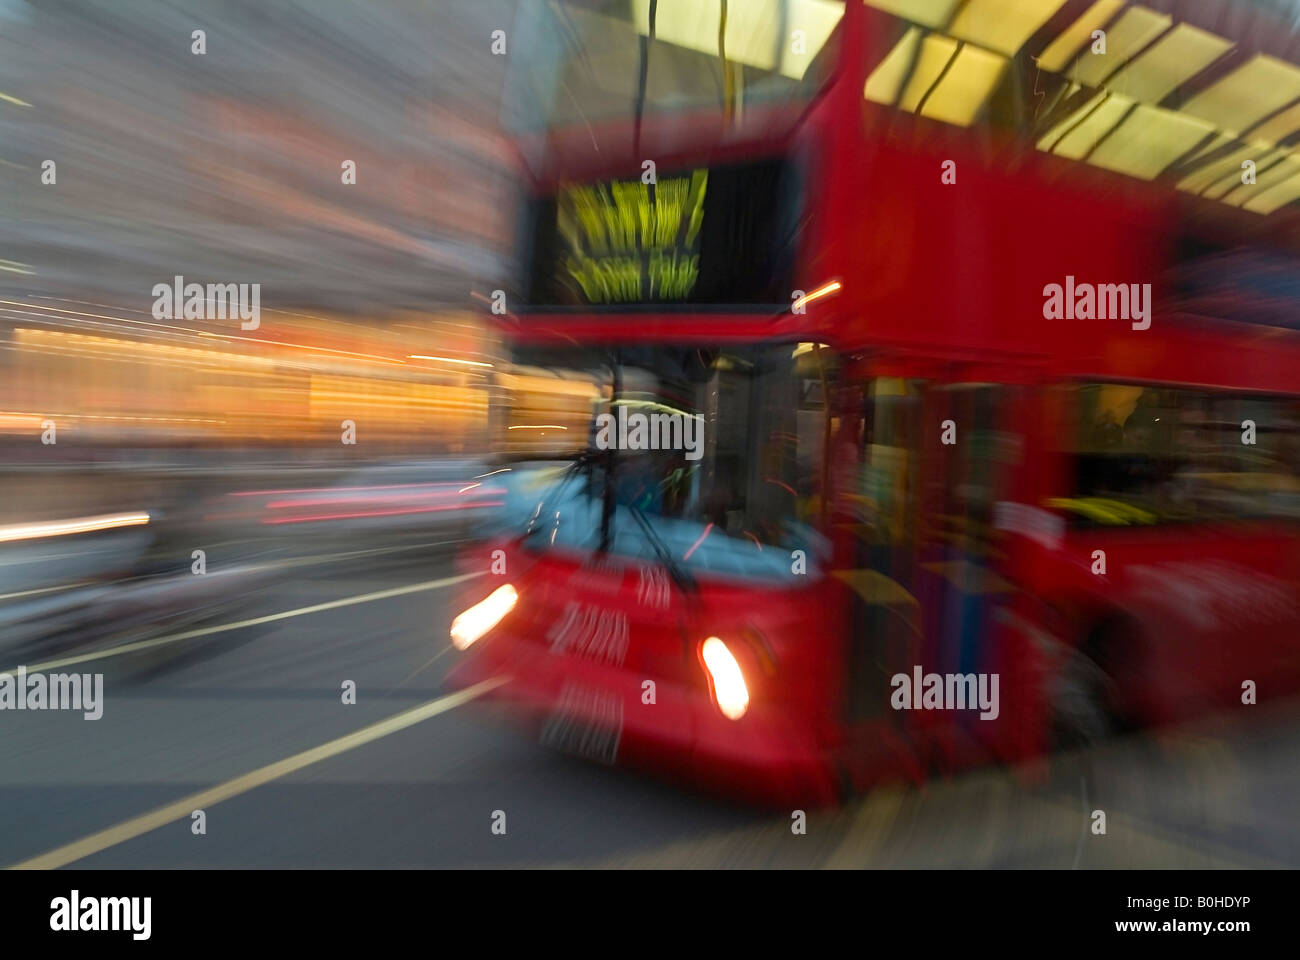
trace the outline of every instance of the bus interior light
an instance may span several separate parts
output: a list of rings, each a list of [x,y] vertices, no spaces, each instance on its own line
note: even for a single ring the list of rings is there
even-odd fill
[[[518,594],[513,585],[507,584],[498,588],[481,602],[470,607],[460,614],[453,621],[450,630],[451,641],[458,650],[465,650],[493,628],[513,609],[517,602]]]
[[[1096,0],[1096,2],[1048,45],[1035,62],[1039,68],[1055,73],[1063,72],[1076,53],[1092,40],[1092,32],[1110,21],[1122,6],[1122,0]]]
[[[1020,0],[1016,3],[1008,3],[1004,0],[969,0],[956,11],[947,31],[955,36],[991,50],[1012,56],[1049,20],[1064,6],[1064,0]]]
[[[1089,47],[1079,51],[1071,74],[1072,78],[1091,87],[1100,87],[1115,70],[1117,65],[1127,63],[1173,25],[1172,17],[1139,5],[1135,5],[1124,10],[1115,21],[1106,26],[1106,55],[1094,55]]]

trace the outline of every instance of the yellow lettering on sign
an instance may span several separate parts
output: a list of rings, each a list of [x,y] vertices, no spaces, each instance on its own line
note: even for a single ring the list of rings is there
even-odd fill
[[[661,299],[682,299],[689,296],[699,276],[699,255],[694,251],[702,225],[708,170],[696,170],[688,176],[661,178],[653,188],[637,180],[562,187],[557,206],[557,229],[571,252],[564,262],[564,268],[590,303]]]

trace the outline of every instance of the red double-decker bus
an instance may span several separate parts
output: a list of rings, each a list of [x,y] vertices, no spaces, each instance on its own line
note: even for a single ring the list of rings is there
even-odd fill
[[[567,466],[505,474],[515,526],[463,558],[476,578],[450,633],[460,653],[453,684],[508,677],[493,693],[547,744],[755,799],[815,804],[887,781],[980,762],[1010,762],[1135,726],[1279,700],[1300,682],[1300,261],[1296,257],[1300,158],[1300,74],[1291,22],[1278,4],[1099,0],[549,0],[524,3],[511,40],[507,107],[522,190],[516,276],[493,300],[518,364],[587,375],[597,400]]]

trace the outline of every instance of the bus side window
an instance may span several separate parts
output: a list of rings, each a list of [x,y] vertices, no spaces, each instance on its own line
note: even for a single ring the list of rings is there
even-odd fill
[[[1081,527],[1139,526],[1266,517],[1300,517],[1300,480],[1296,479],[1300,450],[1300,414],[1293,400],[1118,383],[1096,383],[1066,386],[1078,422],[1074,438],[1075,480],[1067,495],[1050,499],[1046,505],[1061,512],[1071,525]]]

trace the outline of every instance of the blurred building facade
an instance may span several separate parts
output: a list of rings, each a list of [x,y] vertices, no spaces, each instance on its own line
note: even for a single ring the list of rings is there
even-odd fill
[[[30,445],[47,419],[57,422],[59,443],[338,445],[342,420],[353,420],[370,453],[450,453],[489,449],[503,432],[489,430],[501,357],[472,295],[498,284],[513,225],[505,144],[494,119],[507,59],[490,52],[492,30],[510,28],[515,0],[256,3],[237,0],[124,0],[51,4],[3,0],[0,20],[0,443]],[[196,283],[259,283],[262,315],[257,330],[241,330],[238,320],[161,320],[152,314],[154,285],[177,277]]]

